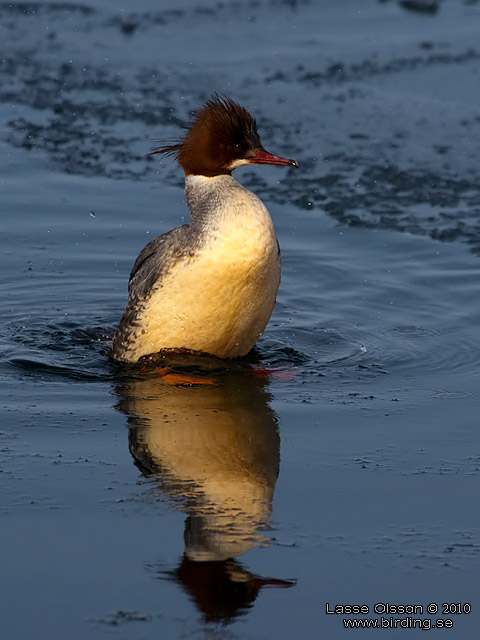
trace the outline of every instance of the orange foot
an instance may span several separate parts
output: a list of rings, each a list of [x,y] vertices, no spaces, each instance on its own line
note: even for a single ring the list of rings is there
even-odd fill
[[[190,385],[211,385],[215,384],[215,379],[197,376],[183,374],[171,373],[168,367],[164,367],[154,368],[143,366],[141,370],[156,373],[165,383],[173,386]]]
[[[252,365],[251,367],[254,376],[260,377],[264,377],[275,380],[283,382],[293,380],[295,377],[295,371],[291,369],[278,368],[278,369],[273,368],[271,369],[263,367],[259,365]]]

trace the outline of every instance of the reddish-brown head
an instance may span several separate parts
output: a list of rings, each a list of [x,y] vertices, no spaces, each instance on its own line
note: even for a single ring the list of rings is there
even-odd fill
[[[296,161],[272,155],[262,147],[255,120],[247,110],[228,98],[216,95],[206,103],[196,115],[190,128],[182,140],[176,144],[155,149],[150,155],[161,153],[173,154],[184,171],[186,175],[194,175],[213,176],[230,173],[237,167],[248,164],[272,164],[299,167]]]

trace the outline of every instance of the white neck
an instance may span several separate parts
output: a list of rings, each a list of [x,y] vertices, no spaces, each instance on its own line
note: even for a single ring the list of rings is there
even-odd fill
[[[199,175],[190,175],[186,177],[185,186],[186,199],[192,216],[192,226],[209,227],[217,227],[234,220],[238,222],[242,219],[257,219],[259,224],[263,225],[272,226],[270,216],[263,202],[254,194],[239,183],[230,175],[221,175],[213,177],[207,177]]]

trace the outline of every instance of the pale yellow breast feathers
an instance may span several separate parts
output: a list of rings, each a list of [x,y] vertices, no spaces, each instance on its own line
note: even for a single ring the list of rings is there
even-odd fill
[[[187,199],[194,215],[194,208],[204,202],[209,202],[208,216],[202,212],[202,244],[194,249],[194,255],[177,263],[151,295],[139,319],[142,328],[141,341],[135,348],[135,358],[167,348],[184,348],[207,352],[223,357],[233,357],[246,354],[253,346],[268,322],[274,305],[280,279],[280,260],[273,226],[269,213],[259,198],[243,187],[230,176],[219,176],[212,178],[189,176],[186,183]]]

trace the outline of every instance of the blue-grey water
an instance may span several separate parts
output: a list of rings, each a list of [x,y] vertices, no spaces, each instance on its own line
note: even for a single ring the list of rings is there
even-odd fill
[[[479,434],[480,312],[480,3],[474,0],[444,0],[428,12],[395,0],[224,0],[187,0],[174,6],[164,0],[86,2],[0,2],[0,410],[0,630],[2,638],[136,639],[151,638],[346,638],[373,633],[345,628],[344,620],[377,620],[377,624],[431,626],[430,636],[478,639],[480,600]],[[266,149],[299,161],[300,170],[261,166],[237,170],[236,177],[264,200],[273,217],[283,256],[282,284],[272,320],[252,355],[234,364],[207,359],[163,362],[147,369],[121,367],[108,360],[105,343],[123,311],[129,271],[138,252],[151,238],[186,220],[182,172],[171,160],[144,157],[156,139],[174,139],[197,107],[215,91],[231,96],[255,113]],[[369,614],[326,614],[326,605],[368,605]],[[375,604],[422,605],[414,614],[373,610]]]

